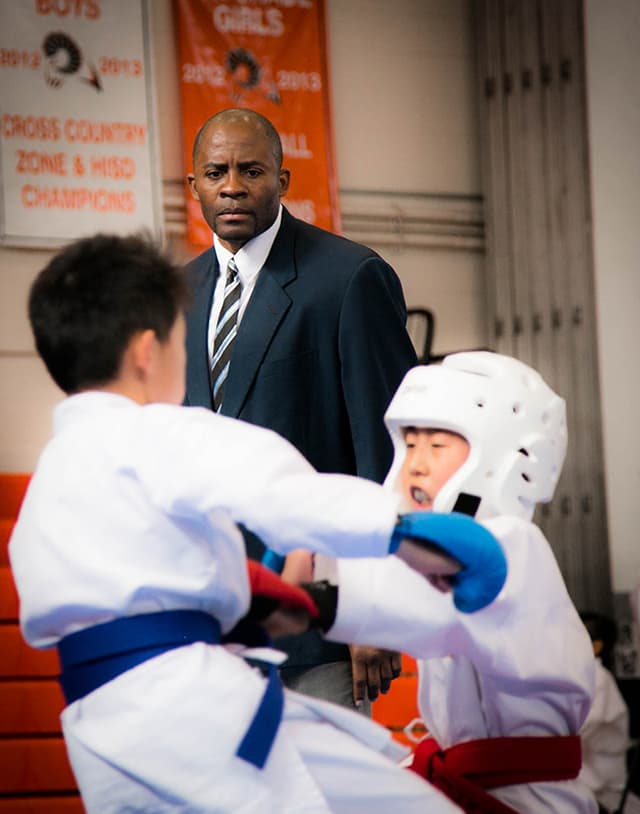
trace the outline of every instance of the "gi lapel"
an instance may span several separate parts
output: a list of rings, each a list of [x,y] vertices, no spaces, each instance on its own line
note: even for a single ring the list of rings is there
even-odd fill
[[[240,414],[251,386],[273,338],[291,304],[291,299],[283,288],[296,277],[294,257],[295,220],[284,209],[282,224],[268,258],[259,274],[256,285],[241,321],[235,341],[230,369],[225,388],[225,395],[221,413],[225,415],[236,417]]]

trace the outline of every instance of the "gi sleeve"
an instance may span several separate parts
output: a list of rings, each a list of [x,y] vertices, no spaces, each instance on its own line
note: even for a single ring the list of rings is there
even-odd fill
[[[278,553],[285,554],[297,548],[305,548],[335,557],[383,556],[387,554],[397,516],[397,497],[374,482],[346,475],[318,473],[294,447],[275,432],[233,419],[222,417],[202,408],[175,408],[171,411],[167,409],[164,439],[154,456],[145,459],[146,480],[157,501],[168,506],[171,512],[195,518],[208,516],[214,525],[216,514],[242,524]]]

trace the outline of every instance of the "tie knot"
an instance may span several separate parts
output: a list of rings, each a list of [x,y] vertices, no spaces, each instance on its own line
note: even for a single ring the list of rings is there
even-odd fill
[[[227,282],[233,281],[238,274],[238,269],[234,257],[231,257],[228,263],[227,268]]]

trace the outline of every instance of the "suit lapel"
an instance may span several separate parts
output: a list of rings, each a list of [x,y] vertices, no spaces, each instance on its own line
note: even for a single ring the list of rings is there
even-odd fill
[[[267,260],[259,274],[256,285],[241,321],[235,342],[230,370],[226,383],[222,414],[237,417],[243,408],[247,395],[272,340],[291,304],[291,299],[283,288],[296,277],[294,257],[295,220],[283,209],[282,224]]]
[[[192,306],[189,312],[186,343],[187,353],[187,374],[189,401],[190,406],[202,406],[213,409],[210,381],[207,341],[209,317],[214,288],[219,273],[219,269],[215,252],[213,248],[196,259],[188,269],[192,299]]]

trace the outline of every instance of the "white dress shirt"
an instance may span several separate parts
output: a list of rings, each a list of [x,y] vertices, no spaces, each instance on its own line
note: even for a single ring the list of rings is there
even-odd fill
[[[280,226],[282,217],[282,206],[280,206],[277,217],[272,225],[266,230],[249,241],[241,248],[234,255],[222,245],[218,237],[214,232],[214,247],[220,268],[220,272],[215,288],[209,320],[208,333],[208,349],[210,363],[212,359],[216,325],[223,302],[227,268],[230,258],[234,256],[241,286],[240,305],[238,315],[238,325],[241,320],[256,283],[258,275],[267,259]]]

